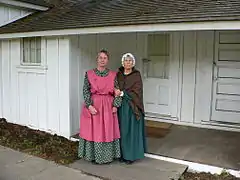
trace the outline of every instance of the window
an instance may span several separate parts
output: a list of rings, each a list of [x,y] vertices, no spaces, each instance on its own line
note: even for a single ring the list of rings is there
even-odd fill
[[[22,54],[23,52],[22,60],[22,64],[36,65],[40,65],[41,63],[41,37],[29,37],[27,38],[23,38],[22,41]]]
[[[148,58],[149,60],[147,74],[148,77],[156,78],[167,79],[169,78],[169,73],[170,47],[170,36],[169,34],[165,34],[161,33],[163,34],[149,34],[148,37]]]

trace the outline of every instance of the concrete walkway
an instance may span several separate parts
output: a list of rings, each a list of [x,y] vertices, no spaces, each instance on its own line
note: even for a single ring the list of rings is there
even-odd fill
[[[116,161],[110,164],[106,165],[95,165],[86,161],[82,160],[79,160],[74,163],[69,166],[71,167],[80,170],[89,174],[94,175],[98,177],[102,177],[103,179],[112,180],[178,180],[183,173],[184,173],[188,166],[168,162],[149,158],[146,158],[138,162],[136,162],[131,165],[127,165],[123,163]]]
[[[238,132],[225,131],[210,129],[199,128],[173,125],[170,129],[168,135],[162,138],[148,138],[148,153],[179,159],[194,162],[216,166],[225,168],[229,169],[240,170],[240,154],[239,156],[240,148],[240,142],[239,144],[240,137],[240,133]]]
[[[105,179],[112,180],[144,180],[148,179],[155,180],[178,180],[182,173],[186,170],[187,166],[171,163],[163,161],[146,158],[139,162],[137,162],[132,165],[126,165],[118,162],[114,162],[108,165],[94,165],[90,163],[83,160],[76,161],[75,163],[71,164],[67,167],[58,165],[53,162],[49,161],[36,157],[32,156],[7,148],[0,146],[0,180],[67,180],[100,180],[98,177]]]
[[[67,180],[99,180],[99,179],[92,176],[85,175],[81,171],[73,169],[63,166],[56,165],[55,163],[39,158],[31,156],[0,146],[0,180]]]

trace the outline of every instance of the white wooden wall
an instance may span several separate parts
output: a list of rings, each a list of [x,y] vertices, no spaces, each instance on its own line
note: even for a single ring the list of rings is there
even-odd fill
[[[213,69],[214,47],[214,31],[206,31],[204,32],[198,32],[197,35],[197,41],[196,48],[197,46],[196,67],[196,71],[195,69],[196,77],[195,94],[195,98],[194,115],[193,122],[197,124],[201,123],[203,121],[209,121],[210,119],[211,112],[212,94],[212,87]]]
[[[20,59],[21,55],[20,48],[20,39],[15,39],[10,41],[6,40],[1,42],[1,56],[2,64],[1,68],[2,76],[2,87],[3,85],[1,100],[3,108],[2,116],[11,122],[54,133],[68,137],[70,132],[69,121],[69,39],[65,38],[48,38],[43,39],[42,48],[42,59],[45,63],[45,66],[36,67],[20,66]]]
[[[181,111],[180,121],[189,124],[203,124],[209,127],[216,127],[216,125],[220,125],[223,127],[239,127],[240,122],[239,115],[239,96],[240,92],[239,87],[239,78],[240,66],[239,62],[240,42],[239,44],[240,31],[199,31],[195,32],[183,32],[183,61],[182,66],[183,70],[182,76]],[[236,123],[233,125],[229,126],[229,123]]]
[[[179,49],[181,57],[179,66],[171,70],[174,71],[179,72],[179,78],[173,81],[179,81],[179,91],[176,97],[179,99],[178,104],[172,104],[178,107],[178,111],[177,120],[172,122],[178,122],[184,124],[201,124],[202,121],[209,121],[211,114],[212,92],[212,81],[214,49],[214,31],[196,31],[194,32],[174,32],[179,33],[180,41],[180,49]],[[120,58],[123,53],[129,51],[137,55],[137,59],[139,60],[145,56],[146,52],[146,42],[144,33],[139,34],[137,33],[127,34],[116,34],[73,36],[71,42],[71,47],[72,53],[70,69],[71,75],[71,102],[70,100],[71,108],[71,112],[72,132],[78,132],[80,108],[83,101],[82,96],[82,89],[84,73],[88,69],[96,66],[95,60],[98,49],[105,48],[109,50],[112,56],[110,62],[110,68],[115,69],[120,65]],[[138,68],[142,70],[142,62],[137,61]]]
[[[207,121],[210,119],[210,115],[212,95],[212,70],[213,64],[214,42],[214,31],[194,31],[189,32],[182,32],[183,41],[182,45],[183,45],[182,69],[181,80],[182,78],[181,97],[181,103],[180,108],[181,108],[179,121],[192,124],[195,123],[201,123],[201,121]]]
[[[22,9],[14,7],[6,6],[0,4],[0,26],[2,26],[16,20],[32,13],[32,11],[30,10]]]
[[[66,137],[78,132],[79,128],[79,118],[81,106],[83,101],[82,94],[82,90],[84,74],[87,70],[96,66],[96,57],[97,53],[100,49],[105,48],[110,51],[111,55],[109,68],[115,69],[121,65],[121,57],[123,53],[130,52],[136,55],[137,59],[137,68],[141,70],[142,66],[141,59],[145,57],[145,35],[141,33],[128,33],[126,34],[111,34],[73,36],[69,38],[45,38],[43,44],[42,59],[47,65],[39,68],[24,67],[20,66],[20,39],[5,40],[0,43],[0,88],[0,106],[0,117],[4,117],[11,122],[20,124],[62,135]],[[212,31],[199,31],[197,32],[179,32],[181,39],[181,59],[179,69],[175,70],[180,72],[178,79],[180,83],[178,96],[179,100],[179,112],[177,121],[184,124],[200,124],[204,121],[210,121],[212,104],[212,91],[213,69],[214,47],[215,40],[214,36],[216,32]]]
[[[26,16],[32,13],[34,11],[20,8],[7,6],[0,4],[0,27],[6,24],[11,23],[11,22]],[[2,77],[3,71],[1,71],[0,74],[0,117],[3,117],[3,94],[4,90],[1,88],[3,88]],[[2,55],[1,57],[2,49],[2,45],[0,42],[0,69],[6,68],[2,66]]]

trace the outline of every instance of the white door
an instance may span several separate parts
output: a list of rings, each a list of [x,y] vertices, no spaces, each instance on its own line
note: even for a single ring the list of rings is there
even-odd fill
[[[214,71],[213,86],[212,113],[211,120],[215,121],[219,121],[225,123],[240,123],[240,33],[235,33],[228,31],[223,32],[216,32],[215,53]]]
[[[144,95],[144,100],[145,110],[147,114],[156,114],[162,116],[172,117],[176,117],[177,112],[176,108],[173,111],[173,107],[176,107],[177,102],[177,98],[178,86],[177,78],[173,78],[173,76],[178,76],[171,73],[174,68],[174,62],[172,65],[173,59],[173,53],[172,49],[173,37],[170,33],[160,33],[158,34],[148,34],[147,41],[147,57],[143,63],[143,73]],[[178,69],[175,70],[178,72]]]

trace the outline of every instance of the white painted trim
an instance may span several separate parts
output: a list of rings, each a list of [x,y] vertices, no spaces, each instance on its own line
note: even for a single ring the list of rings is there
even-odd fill
[[[194,115],[195,113],[194,123],[200,124],[202,120],[206,121],[210,121],[211,112],[212,98],[212,88],[213,84],[212,80],[213,72],[214,46],[214,31],[202,31],[197,33],[197,54],[196,58],[197,60],[196,69],[195,102]]]
[[[173,121],[178,121],[178,118],[169,116],[165,116],[160,114],[150,113],[151,112],[146,112],[145,115],[147,119],[154,118],[154,121],[158,121],[158,119],[162,120],[161,119]]]
[[[177,99],[178,105],[177,103],[178,111],[177,115],[178,119],[181,117],[182,107],[182,99],[183,95],[182,97],[183,81],[183,69],[184,53],[184,33],[182,32],[178,32],[180,33],[179,52],[179,65],[178,76],[179,74],[178,79],[178,95]]]
[[[27,66],[19,65],[21,66],[16,66],[17,72],[20,73],[22,72],[27,73],[31,73],[42,74],[46,74],[48,69],[48,66]]]
[[[69,29],[59,30],[50,30],[44,31],[28,32],[16,33],[0,34],[0,39],[17,38],[22,37],[43,36],[57,36],[66,35],[87,34],[112,33],[136,32],[140,32],[173,31],[185,31],[206,30],[239,30],[240,28],[240,21],[211,21],[207,22],[196,22],[174,23],[169,23],[153,24],[137,25],[115,26],[96,27],[84,28]]]
[[[29,125],[23,124],[21,124],[17,123],[17,124],[13,122],[10,122],[17,125],[25,126],[33,130],[37,130],[47,133],[52,134],[50,135],[55,135],[56,134],[57,135],[68,139],[71,140],[70,137],[70,135],[68,134],[61,134],[58,132],[56,132],[52,130],[48,129],[48,130],[41,128]]]
[[[227,169],[220,167],[214,166],[198,163],[182,160],[177,159],[173,158],[171,158],[163,156],[156,155],[145,153],[145,157],[147,157],[160,160],[174,163],[179,164],[185,165],[188,166],[188,171],[199,172],[206,172],[206,173],[210,172],[212,174],[221,174],[224,170],[231,174],[232,175],[236,177],[240,177],[240,171],[235,170],[231,169]]]
[[[188,122],[175,121],[163,119],[156,118],[150,117],[146,117],[146,119],[154,121],[169,123],[177,125],[187,126],[191,127],[202,128],[218,130],[229,131],[236,132],[240,132],[240,127],[238,126],[233,126],[229,127],[231,126],[226,127],[226,125],[224,126],[219,125],[221,124],[218,124],[214,123],[216,124],[204,123],[202,121],[202,124],[195,124],[191,122],[188,123]]]
[[[205,164],[198,163],[182,160],[177,159],[164,156],[149,154],[150,153],[145,153],[145,157],[146,157],[159,160],[170,162],[174,163],[188,166],[188,171],[199,172],[209,172],[212,174],[222,174],[220,173],[224,170],[231,174],[232,175],[236,177],[240,177],[240,171],[235,171],[237,170],[223,168],[221,167],[213,166]],[[71,137],[68,139],[75,142],[79,141],[79,139]]]
[[[180,92],[180,87],[183,85],[179,83],[182,83],[179,78],[181,76],[180,72],[181,58],[182,53],[180,48],[182,47],[182,33],[180,32],[173,32],[172,35],[171,50],[172,56],[170,62],[170,67],[169,71],[170,77],[170,87],[171,97],[170,95],[171,116],[174,120],[178,120],[180,116],[179,114],[180,110],[179,101],[180,101],[179,96],[181,95]]]
[[[68,139],[75,142],[78,142],[79,140],[79,139],[71,137]]]
[[[25,17],[33,13],[34,12],[29,12],[20,16],[18,16],[3,23],[1,26],[3,26],[15,21]],[[0,1],[1,1],[2,0],[0,0]]]
[[[201,121],[201,124],[206,125],[212,126],[216,127],[216,126],[220,127],[231,128],[236,128],[240,130],[240,125],[238,124],[234,125],[230,124],[228,124],[218,121],[214,121],[210,120],[212,121]]]
[[[49,9],[48,7],[38,5],[27,3],[14,0],[0,0],[0,4],[1,3],[14,6],[25,8],[32,9],[36,10],[45,11]]]

